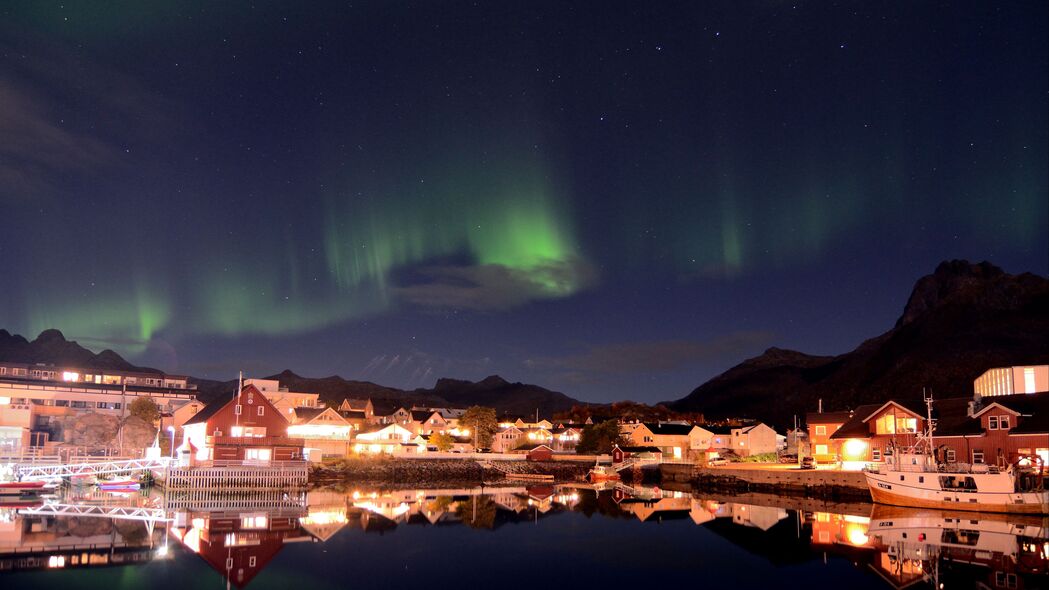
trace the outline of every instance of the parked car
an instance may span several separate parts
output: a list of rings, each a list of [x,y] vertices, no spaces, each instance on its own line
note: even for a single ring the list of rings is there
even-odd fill
[[[783,464],[796,464],[798,461],[798,456],[795,454],[784,454],[779,456],[779,462]]]
[[[816,469],[816,462],[814,458],[810,456],[805,456],[802,460],[800,467],[800,469]]]
[[[728,460],[719,456],[718,458],[709,459],[708,464],[711,466],[720,466],[728,464]]]

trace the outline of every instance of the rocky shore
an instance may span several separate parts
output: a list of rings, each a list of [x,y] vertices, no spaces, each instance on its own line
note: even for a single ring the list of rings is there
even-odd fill
[[[365,458],[347,458],[310,467],[310,485],[325,486],[352,485],[376,485],[386,488],[402,488],[436,486],[474,486],[507,481],[506,474],[542,474],[554,476],[554,482],[577,481],[584,477],[590,467],[590,463],[561,461],[540,462],[520,461],[488,461],[492,468],[484,468],[479,461],[462,459],[409,459],[369,457]]]

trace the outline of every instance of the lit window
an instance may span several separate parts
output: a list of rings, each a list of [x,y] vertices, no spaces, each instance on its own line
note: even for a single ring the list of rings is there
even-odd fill
[[[956,451],[953,449],[946,449],[946,458],[947,462],[952,463],[956,462]]]
[[[972,453],[973,458],[972,461],[975,464],[984,464],[984,452],[981,450],[973,450]]]
[[[62,381],[72,382],[79,381],[79,373],[66,371],[62,375]]]
[[[873,448],[871,451],[872,459],[874,461],[881,461],[881,450],[877,448]]]
[[[815,435],[821,436],[825,436],[826,434],[826,426],[824,425],[819,425],[815,426]]]
[[[815,445],[815,454],[820,455],[828,455],[828,445],[824,444]]]

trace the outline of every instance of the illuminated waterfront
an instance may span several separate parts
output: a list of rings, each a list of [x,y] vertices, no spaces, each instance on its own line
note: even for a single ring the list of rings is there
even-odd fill
[[[372,489],[316,490],[300,496],[258,495],[248,498],[219,498],[196,495],[71,495],[4,507],[0,513],[0,579],[6,587],[155,588],[214,587],[280,588],[293,581],[313,588],[456,587],[520,587],[548,584],[587,586],[594,583],[694,583],[698,580],[741,588],[828,583],[856,588],[901,587],[933,576],[947,587],[1044,587],[1048,545],[1045,519],[957,513],[953,514],[752,494],[732,497],[620,486],[599,491],[583,486],[531,486],[481,489],[382,490]],[[97,516],[107,511],[120,517]]]

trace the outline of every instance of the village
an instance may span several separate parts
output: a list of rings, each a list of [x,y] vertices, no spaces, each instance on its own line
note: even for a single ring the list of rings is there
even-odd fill
[[[891,399],[879,404],[824,411],[821,405],[805,416],[804,424],[781,434],[762,422],[696,423],[682,420],[653,422],[619,419],[610,437],[606,420],[574,422],[541,416],[499,416],[490,408],[421,407],[397,400],[349,399],[323,404],[318,393],[290,391],[277,380],[244,379],[238,392],[202,403],[185,376],[112,371],[94,372],[79,368],[0,363],[0,457],[11,463],[51,457],[69,463],[76,457],[165,457],[185,473],[201,469],[261,470],[325,464],[349,458],[383,457],[405,459],[610,463],[621,469],[684,466],[691,470],[748,469],[857,471],[886,461],[899,449],[914,444],[929,419],[924,409]],[[1046,466],[1049,454],[1049,365],[990,368],[977,378],[969,395],[937,399],[932,403],[938,457],[943,463],[1005,467],[1022,459]],[[135,437],[125,433],[133,405],[154,404],[154,418]],[[268,485],[301,484],[305,469],[296,469],[294,482],[266,480]],[[238,487],[252,487],[246,479]]]

